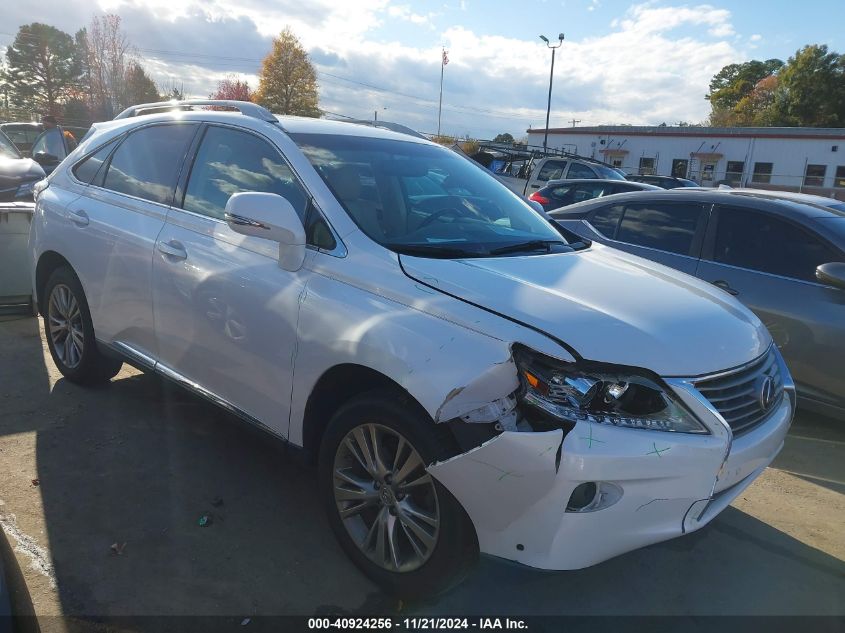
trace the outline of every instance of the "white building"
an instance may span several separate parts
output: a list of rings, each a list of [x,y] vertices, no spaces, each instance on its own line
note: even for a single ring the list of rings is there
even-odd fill
[[[596,126],[549,129],[547,146],[599,159],[618,167],[629,173],[671,175],[692,179],[707,187],[721,183],[762,188],[786,189],[845,198],[845,128],[719,128],[697,127]],[[528,130],[528,144],[542,146],[544,129]]]

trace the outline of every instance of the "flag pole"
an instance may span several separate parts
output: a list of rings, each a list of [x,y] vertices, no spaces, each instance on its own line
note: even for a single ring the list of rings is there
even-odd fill
[[[445,48],[442,48],[441,53],[441,67],[440,90],[439,98],[438,115],[438,120],[437,135],[440,136],[441,130],[442,97],[443,88],[443,84],[445,61],[446,57]]]

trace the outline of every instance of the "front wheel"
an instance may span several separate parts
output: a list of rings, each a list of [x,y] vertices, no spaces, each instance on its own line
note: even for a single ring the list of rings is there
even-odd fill
[[[55,269],[49,278],[44,290],[43,317],[49,351],[59,371],[70,381],[82,384],[94,384],[108,381],[119,372],[122,365],[120,361],[103,356],[97,347],[90,312],[81,284],[73,271],[66,267]]]
[[[441,592],[461,580],[479,553],[473,525],[457,500],[427,472],[426,465],[446,456],[450,438],[416,407],[399,402],[399,394],[386,393],[364,394],[343,406],[332,419],[322,441],[319,464],[320,490],[333,531],[346,552],[365,574],[388,591],[405,596],[423,596]]]

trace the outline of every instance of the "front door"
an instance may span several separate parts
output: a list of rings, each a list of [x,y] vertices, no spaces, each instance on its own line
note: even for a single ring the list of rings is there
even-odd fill
[[[282,194],[303,218],[309,202],[305,192],[278,150],[264,138],[238,127],[208,126],[201,141],[185,188],[184,199],[171,211],[157,243],[154,261],[154,298],[160,369],[167,375],[188,382],[282,436],[287,436],[293,365],[296,348],[299,300],[305,285],[307,271],[289,272],[278,267],[279,243],[245,236],[233,232],[223,219],[226,202],[233,193],[246,190]]]
[[[753,311],[766,325],[783,354],[801,395],[832,404],[845,393],[845,373],[842,362],[845,357],[845,291],[820,284],[815,277],[815,268],[822,263],[845,260],[845,255],[798,225],[764,212],[737,207],[720,207],[715,215],[717,225],[708,232],[708,242],[713,241],[700,262],[697,276],[728,291]]]

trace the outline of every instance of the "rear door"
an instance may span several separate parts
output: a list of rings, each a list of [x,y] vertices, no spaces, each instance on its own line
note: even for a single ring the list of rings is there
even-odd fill
[[[652,201],[638,202],[629,201],[598,208],[592,212],[588,220],[598,231],[608,239],[607,244],[634,254],[663,264],[690,274],[695,274],[710,206],[702,203],[681,201],[674,202]]]
[[[782,352],[802,395],[826,402],[834,402],[845,394],[845,291],[818,283],[814,271],[819,264],[845,260],[845,254],[821,236],[794,221],[766,211],[734,206],[719,206],[715,210],[697,273],[698,277],[723,288],[752,309],[768,328]]]
[[[116,344],[138,359],[148,363],[156,354],[153,320],[151,280],[154,243],[163,226],[185,155],[198,126],[192,123],[181,122],[140,127],[122,138],[99,148],[72,168],[71,173],[78,182],[88,185],[83,194],[67,206],[68,229],[72,233],[66,247],[85,290],[98,338],[108,343]]]

